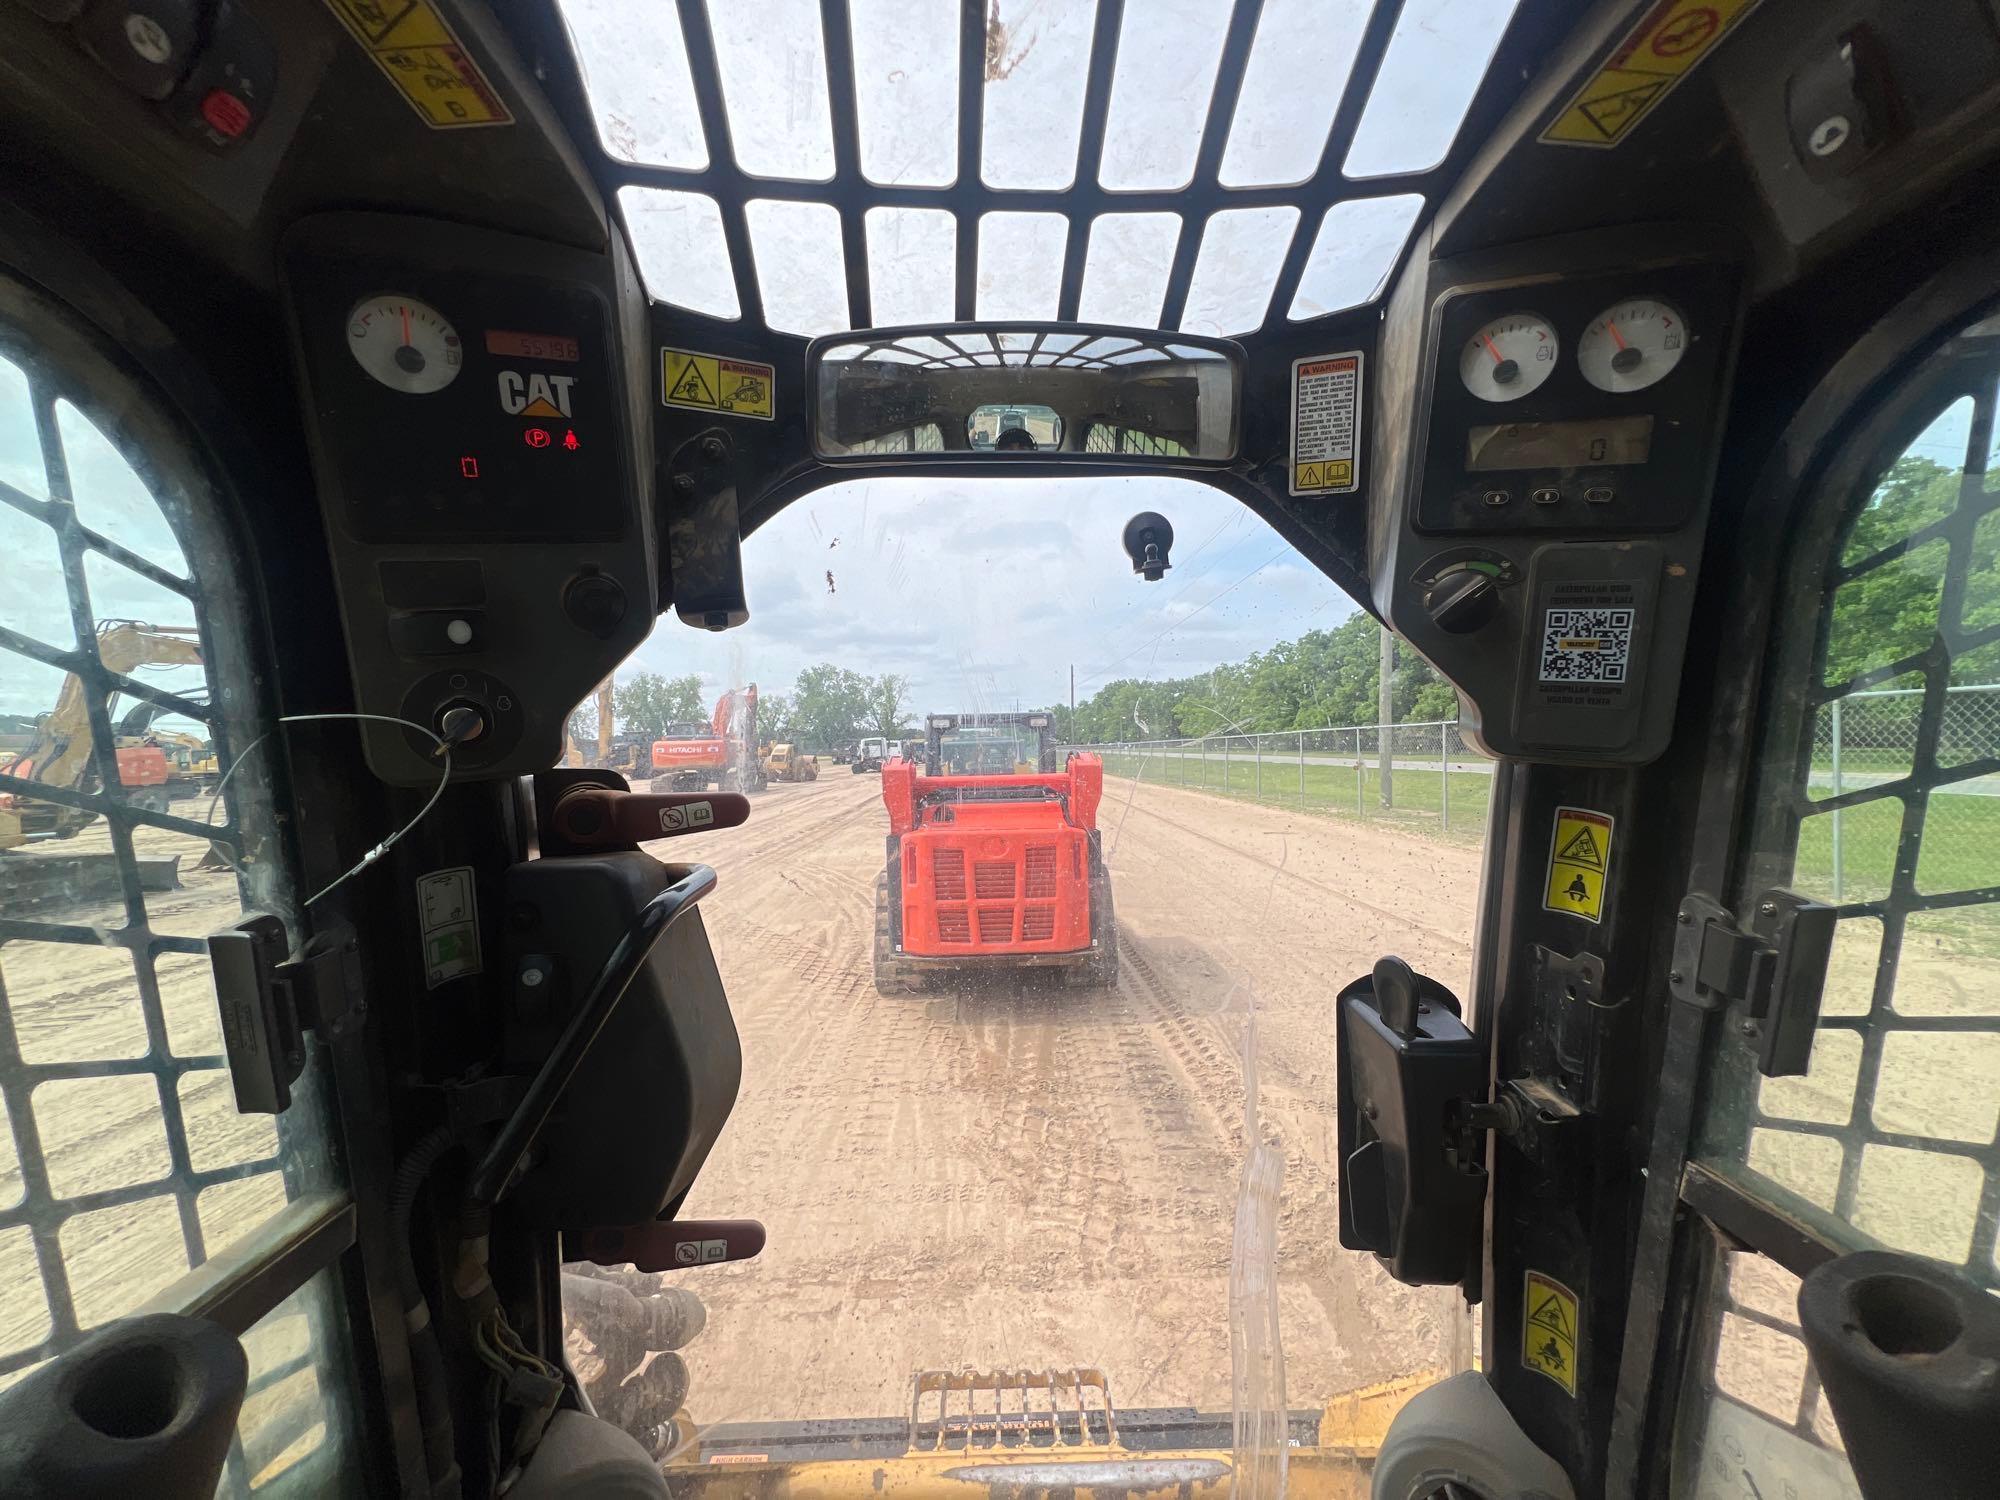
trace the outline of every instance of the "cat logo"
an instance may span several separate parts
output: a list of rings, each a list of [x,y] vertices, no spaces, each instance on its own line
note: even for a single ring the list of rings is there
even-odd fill
[[[544,418],[572,418],[571,389],[577,377],[536,372],[524,376],[512,370],[502,370],[497,374],[501,409],[512,415]]]

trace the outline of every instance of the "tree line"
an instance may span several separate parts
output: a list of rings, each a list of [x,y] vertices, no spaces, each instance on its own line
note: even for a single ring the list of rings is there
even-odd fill
[[[828,753],[868,736],[908,737],[917,733],[909,721],[908,678],[894,672],[871,677],[826,662],[802,670],[789,693],[759,691],[757,722],[758,738],[765,743],[794,742],[810,753]],[[644,742],[667,737],[673,726],[709,726],[715,706],[696,673],[672,677],[641,671],[616,682],[613,692],[614,733]],[[569,734],[580,744],[592,743],[598,730],[595,698],[585,700],[572,714]]]
[[[1065,704],[1053,708],[1062,739],[1074,743],[1099,743],[1377,723],[1379,715],[1380,627],[1373,617],[1360,611],[1335,628],[1314,631],[1195,676],[1153,681],[1122,679],[1105,685],[1071,709]],[[1398,647],[1392,681],[1393,718],[1398,723],[1455,719],[1459,711],[1455,692],[1439,674],[1407,647]]]

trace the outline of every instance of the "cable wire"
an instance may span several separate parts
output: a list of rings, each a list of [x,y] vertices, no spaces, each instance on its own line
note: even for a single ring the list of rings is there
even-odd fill
[[[364,853],[360,860],[301,904],[308,906],[322,899],[384,856],[392,847],[426,818],[440,799],[451,777],[451,741],[423,725],[397,716],[358,712],[332,712],[280,716],[276,726],[325,721],[366,721],[396,724],[426,736],[435,744],[443,763],[439,780],[428,800],[411,819]],[[213,813],[225,787],[253,752],[279,732],[277,726],[258,735],[235,759],[213,788],[203,821],[205,826],[213,826]],[[241,876],[247,873],[218,849],[219,857]]]

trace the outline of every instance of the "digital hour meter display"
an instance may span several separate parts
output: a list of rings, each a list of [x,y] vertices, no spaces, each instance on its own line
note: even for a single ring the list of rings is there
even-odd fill
[[[580,344],[576,339],[561,335],[548,335],[505,330],[489,330],[484,334],[487,352],[498,356],[575,363],[581,358]]]

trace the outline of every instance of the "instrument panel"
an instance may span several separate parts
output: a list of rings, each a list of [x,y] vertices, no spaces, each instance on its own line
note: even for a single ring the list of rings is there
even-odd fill
[[[1406,416],[1391,402],[1378,407],[1385,513],[1372,535],[1370,564],[1377,605],[1391,625],[1462,690],[1467,728],[1490,753],[1572,764],[1638,764],[1659,755],[1671,733],[1674,693],[1649,691],[1649,684],[1677,679],[1685,648],[1740,317],[1740,265],[1727,246],[1689,228],[1657,226],[1596,232],[1429,264],[1390,304],[1380,367],[1407,372],[1415,391]]]
[[[286,238],[284,270],[310,439],[360,709],[440,732],[473,730],[451,750],[455,776],[502,776],[550,765],[559,755],[566,712],[647,634],[657,611],[658,584],[651,504],[651,425],[643,408],[648,340],[644,300],[617,238],[603,255],[421,220],[358,213],[305,220]],[[432,740],[414,729],[374,721],[364,725],[364,748],[375,774],[397,785],[434,785],[439,771]]]
[[[1732,315],[1733,278],[1724,267],[1696,264],[1494,287],[1452,288],[1435,307],[1434,391],[1420,480],[1417,526],[1436,534],[1670,531],[1688,523],[1718,420],[1717,385]]]

